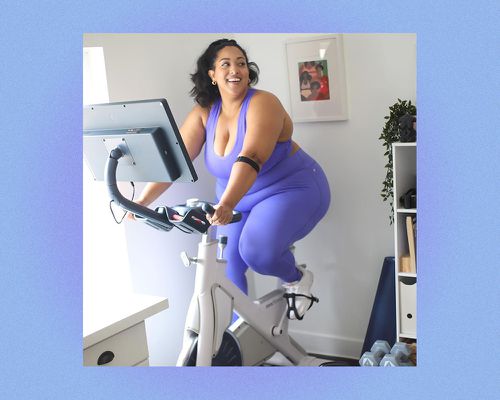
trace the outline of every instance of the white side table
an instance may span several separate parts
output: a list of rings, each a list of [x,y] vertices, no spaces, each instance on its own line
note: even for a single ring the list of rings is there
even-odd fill
[[[83,366],[149,366],[149,356],[144,320],[168,308],[168,299],[161,297],[136,294],[119,294],[111,298],[95,297],[84,299],[83,314]]]

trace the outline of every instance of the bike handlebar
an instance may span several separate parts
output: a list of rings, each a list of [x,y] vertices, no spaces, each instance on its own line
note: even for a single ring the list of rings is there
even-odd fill
[[[215,210],[212,203],[197,200],[195,201],[189,201],[184,204],[177,205],[172,207],[164,206],[156,208],[154,212],[157,215],[153,218],[149,215],[146,217],[140,216],[135,218],[157,229],[168,231],[175,227],[185,233],[191,234],[196,232],[205,234],[211,225],[207,219],[207,214],[213,214]],[[230,223],[239,222],[242,218],[242,214],[238,211],[233,211],[233,217]],[[169,230],[164,228],[166,221],[169,226]],[[163,223],[159,226],[157,222],[158,219]]]
[[[205,216],[208,214],[213,214],[215,210],[212,203],[195,199],[189,200],[185,204],[172,207],[158,207],[154,210],[131,201],[125,198],[118,189],[116,178],[116,171],[118,164],[118,160],[124,155],[118,147],[111,151],[105,166],[105,179],[111,200],[123,209],[130,212],[136,216],[136,219],[144,221],[147,224],[159,230],[168,231],[175,227],[186,233],[206,233],[211,225]],[[233,211],[233,218],[230,223],[241,221],[242,216],[239,211]]]
[[[213,207],[211,203],[205,202],[200,202],[201,205],[202,203],[202,208],[205,213],[212,215],[214,214],[215,210]],[[231,221],[228,223],[233,223],[238,222],[242,219],[242,215],[241,212],[233,210],[233,217]]]

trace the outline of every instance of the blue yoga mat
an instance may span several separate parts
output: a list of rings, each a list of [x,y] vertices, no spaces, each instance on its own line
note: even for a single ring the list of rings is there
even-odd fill
[[[376,340],[387,340],[392,347],[396,340],[396,320],[395,287],[395,257],[385,257],[381,272],[369,322],[361,354],[360,356],[365,352],[370,350],[371,347]]]

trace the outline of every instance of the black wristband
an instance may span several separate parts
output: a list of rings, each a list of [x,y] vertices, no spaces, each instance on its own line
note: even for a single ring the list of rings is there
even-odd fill
[[[258,164],[253,160],[247,157],[243,156],[239,156],[236,160],[235,162],[243,162],[248,164],[253,168],[254,168],[258,175],[260,168]]]

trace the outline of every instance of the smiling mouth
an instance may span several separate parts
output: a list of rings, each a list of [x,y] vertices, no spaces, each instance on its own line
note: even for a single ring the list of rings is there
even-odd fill
[[[241,79],[239,78],[231,78],[226,81],[229,83],[237,83],[241,82]]]

